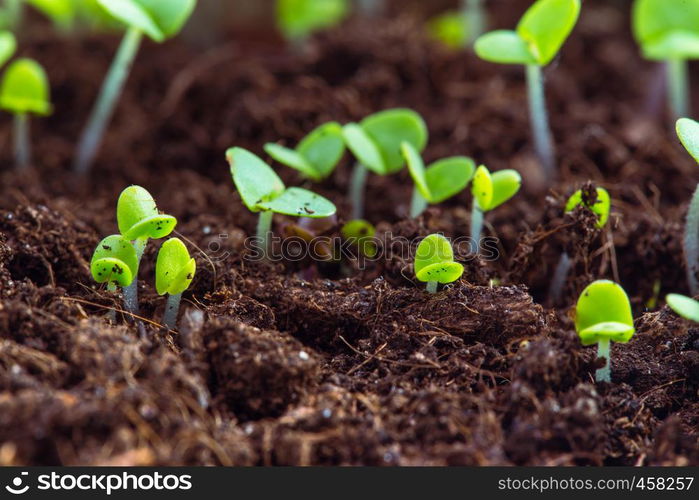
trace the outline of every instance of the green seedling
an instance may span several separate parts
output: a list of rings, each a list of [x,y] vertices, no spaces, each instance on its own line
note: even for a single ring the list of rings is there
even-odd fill
[[[117,221],[120,233],[129,241],[131,241],[136,253],[137,261],[141,260],[149,239],[158,239],[168,236],[174,229],[177,223],[176,218],[159,212],[155,201],[149,192],[142,187],[133,185],[127,188],[121,193],[117,205]],[[134,280],[124,291],[125,300],[133,304],[133,311],[138,312],[138,279]]]
[[[415,186],[411,203],[410,214],[413,218],[418,217],[426,209],[428,204],[439,204],[457,194],[466,188],[474,173],[476,167],[474,162],[471,158],[460,156],[446,158],[437,161],[426,168],[421,156],[410,143],[402,142],[401,149]]]
[[[414,265],[415,276],[418,280],[427,283],[426,288],[429,293],[436,293],[438,284],[440,283],[445,284],[453,282],[459,279],[463,273],[464,269],[460,263],[454,262],[453,250],[449,241],[443,236],[439,234],[432,234],[423,239],[420,243],[417,248]]]
[[[485,166],[481,165],[476,170],[472,182],[473,204],[471,218],[471,250],[474,254],[479,252],[480,240],[484,219],[484,212],[492,210],[506,202],[518,192],[521,186],[521,176],[516,170],[506,169],[491,174]]]
[[[45,116],[51,113],[52,109],[49,94],[50,90],[48,80],[44,69],[33,59],[21,58],[14,61],[7,69],[0,83],[0,108],[14,114],[14,147],[16,164],[17,168],[23,168],[31,164],[31,149],[29,137],[29,114]]]
[[[0,9],[0,29],[8,29],[16,32],[19,28],[23,17],[23,4],[25,0],[4,0]]]
[[[687,59],[699,59],[699,0],[670,1],[666,0],[636,0],[633,6],[633,29],[635,37],[641,48],[643,56],[650,60],[666,62],[668,89],[668,95],[670,107],[676,119],[689,114],[690,101]]]
[[[129,287],[136,278],[139,265],[135,249],[129,240],[120,235],[112,235],[105,238],[96,246],[91,262],[91,273],[95,281],[99,283],[107,283],[108,290],[115,291],[118,285],[124,288]],[[126,293],[124,297],[126,311],[136,314],[133,303],[126,300]],[[115,320],[114,310],[110,314],[110,319]]]
[[[360,253],[370,258],[375,257],[378,251],[374,239],[376,232],[375,227],[370,223],[364,220],[358,219],[347,222],[341,229],[342,236],[356,246]]]
[[[331,174],[344,154],[345,148],[341,124],[334,122],[329,122],[318,127],[304,138],[295,149],[290,149],[274,143],[269,143],[264,146],[265,151],[275,160],[302,173],[306,177],[316,182],[322,181]]]
[[[671,309],[680,316],[699,324],[699,301],[689,297],[679,294],[668,294],[666,297],[666,302]]]
[[[690,291],[693,295],[699,294],[699,282],[697,279],[697,266],[699,263],[699,186],[698,184],[691,199],[687,214],[683,244],[688,283]],[[677,121],[676,128],[677,135],[684,146],[691,156],[699,163],[699,123],[693,120],[686,118],[682,118]]]
[[[272,168],[254,154],[242,148],[235,147],[227,150],[226,156],[234,183],[240,195],[243,202],[250,211],[259,214],[257,229],[257,237],[261,243],[263,252],[267,254],[269,250],[269,238],[274,213],[298,217],[317,218],[328,217],[335,214],[336,208],[334,204],[325,198],[305,189],[294,187],[287,188]]]
[[[412,145],[417,152],[422,152],[427,144],[428,134],[426,124],[420,115],[414,111],[407,109],[400,108],[382,111],[369,116],[362,120],[359,124],[353,123],[348,124],[343,127],[343,134],[346,144],[357,160],[352,175],[350,187],[350,197],[353,208],[352,219],[363,219],[364,191],[368,170],[378,175],[388,175],[400,171],[405,165],[405,160],[401,151],[401,143],[406,142]]]
[[[2,66],[13,56],[16,51],[17,45],[16,39],[12,32],[8,31],[0,31],[0,66]]]
[[[631,339],[635,331],[630,303],[627,295],[621,286],[609,280],[598,280],[587,286],[583,291],[576,305],[575,318],[575,328],[584,346],[598,344],[598,358],[605,358],[605,363],[604,367],[596,371],[596,381],[611,382],[610,341],[625,343]]]
[[[157,43],[161,43],[177,34],[190,16],[196,4],[196,0],[98,0],[101,7],[111,16],[127,26],[127,30],[108,73],[89,119],[80,139],[74,165],[76,171],[84,173],[91,167],[105,131],[139,48],[143,33]]]
[[[158,253],[156,264],[156,290],[159,295],[169,294],[163,320],[163,324],[169,329],[174,330],[176,326],[178,312],[182,294],[190,285],[196,271],[196,262],[190,255],[184,243],[179,238],[171,238],[163,243]]]
[[[471,45],[485,30],[486,18],[483,7],[483,0],[462,0],[462,6],[461,10],[448,11],[435,17],[428,22],[428,30],[432,37],[440,41],[449,47],[455,49],[467,47]]]
[[[537,0],[525,13],[519,22],[515,31],[499,30],[487,33],[476,40],[475,49],[478,56],[485,60],[502,64],[520,64],[526,66],[530,115],[534,136],[535,148],[542,164],[549,177],[555,175],[555,153],[551,137],[546,108],[542,69],[550,63],[557,54],[576,24],[580,10],[580,0]]]
[[[577,190],[567,201],[565,208],[565,213],[569,213],[575,210],[578,206],[582,206],[597,215],[598,219],[596,225],[597,228],[602,229],[606,224],[609,218],[611,204],[611,200],[608,192],[603,188],[596,188],[594,200],[589,199],[582,189]],[[550,286],[549,295],[553,301],[557,301],[561,296],[565,282],[572,266],[572,260],[566,251],[564,251],[555,270]]]
[[[298,45],[315,32],[331,28],[337,25],[345,18],[349,11],[348,0],[277,0],[276,13],[278,26],[286,38],[293,43]]]

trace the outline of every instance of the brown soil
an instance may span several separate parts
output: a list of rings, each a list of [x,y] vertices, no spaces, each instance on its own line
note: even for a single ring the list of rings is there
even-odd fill
[[[648,308],[658,282],[661,294],[686,291],[681,246],[684,210],[699,173],[678,144],[667,120],[654,114],[647,91],[657,69],[639,59],[626,22],[628,14],[604,2],[586,1],[582,19],[559,60],[547,72],[548,95],[561,175],[547,192],[531,152],[522,69],[489,65],[466,53],[447,52],[425,40],[414,18],[349,23],[338,31],[314,39],[306,55],[295,55],[274,44],[231,41],[202,53],[175,41],[163,46],[146,44],[140,54],[94,171],[84,180],[69,173],[74,144],[117,42],[113,38],[57,39],[45,28],[28,33],[21,46],[48,67],[56,109],[54,116],[33,122],[36,166],[21,174],[11,169],[9,119],[1,124],[0,248],[0,464],[261,464],[476,465],[509,464],[587,465],[699,464],[699,330],[661,306]],[[233,144],[259,151],[266,140],[292,144],[314,126],[329,119],[345,122],[392,106],[410,106],[425,116],[431,135],[426,159],[465,153],[496,169],[517,168],[526,180],[521,194],[487,216],[488,233],[500,239],[500,259],[488,262],[459,253],[467,268],[462,280],[433,296],[411,280],[410,260],[394,257],[359,270],[350,265],[268,264],[244,260],[243,241],[256,227],[233,188],[222,152]],[[105,312],[121,302],[89,278],[89,260],[98,239],[116,231],[114,208],[119,191],[132,182],[151,190],[162,209],[179,218],[177,231],[197,247],[198,274],[184,301],[179,332],[167,332],[157,325],[165,305],[152,286],[155,243],[146,250],[140,285],[142,322],[135,325],[122,316],[111,326]],[[613,383],[594,384],[595,351],[581,346],[570,318],[570,307],[585,284],[600,277],[618,279],[632,296],[638,331],[630,343],[613,345]],[[405,218],[412,187],[406,172],[389,178],[370,178],[366,216],[384,232],[411,238],[439,231],[453,237],[468,235],[470,196],[466,192],[415,221]],[[600,235],[586,211],[561,216],[565,197],[589,180],[610,190],[614,209],[609,232]],[[338,203],[340,223],[348,216],[346,189],[351,163],[348,157],[330,180],[314,188]],[[554,304],[548,296],[549,280],[564,248],[576,262],[562,297]],[[523,7],[494,1],[495,25],[510,26]],[[292,170],[277,169],[288,183],[302,184]]]

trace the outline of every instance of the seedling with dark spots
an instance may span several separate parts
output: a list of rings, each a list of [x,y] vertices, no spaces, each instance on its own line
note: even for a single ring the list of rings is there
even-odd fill
[[[427,292],[436,294],[438,283],[446,284],[453,282],[459,279],[463,273],[464,269],[460,263],[454,262],[453,250],[449,241],[443,236],[439,234],[432,234],[423,239],[420,243],[417,248],[414,265],[415,276],[418,280],[427,283]]]
[[[472,181],[473,204],[471,218],[471,250],[474,254],[479,252],[481,235],[485,212],[495,209],[513,197],[520,189],[522,180],[520,174],[515,170],[507,169],[492,173],[482,165],[477,168]]]
[[[334,122],[329,122],[318,127],[304,138],[295,149],[290,149],[274,143],[269,143],[264,146],[265,151],[275,160],[302,173],[302,175],[316,182],[320,182],[331,175],[344,153],[345,147],[341,124]]]
[[[133,283],[137,276],[139,264],[135,250],[131,242],[121,235],[112,235],[103,239],[97,246],[93,254],[90,269],[94,280],[99,283],[107,283],[108,290],[115,291],[118,285],[126,289]],[[127,300],[126,293],[124,297],[126,311],[136,314],[135,304]],[[113,311],[110,319],[116,318]]]
[[[583,291],[576,305],[575,318],[575,328],[584,346],[598,344],[598,358],[605,358],[605,363],[604,367],[596,371],[596,381],[601,382],[611,382],[610,341],[625,343],[631,339],[635,331],[630,303],[627,295],[621,286],[609,280],[598,280],[587,286]]]
[[[163,324],[169,329],[174,330],[176,326],[178,312],[182,294],[190,285],[196,271],[196,262],[190,255],[184,243],[179,238],[171,238],[164,242],[158,253],[156,264],[156,290],[159,295],[168,294],[168,299],[163,320]]]

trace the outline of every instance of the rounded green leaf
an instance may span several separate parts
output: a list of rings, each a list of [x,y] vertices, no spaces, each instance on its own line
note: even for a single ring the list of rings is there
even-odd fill
[[[305,189],[295,187],[291,187],[273,199],[268,201],[264,201],[256,205],[263,210],[267,210],[282,214],[301,217],[318,218],[328,217],[336,213],[336,208],[334,204],[327,199],[319,195]]]
[[[130,28],[134,28],[144,33],[156,42],[161,42],[165,40],[165,35],[155,21],[141,3],[136,0],[97,0],[107,13]]]
[[[359,249],[361,253],[371,258],[377,254],[377,249],[373,239],[375,235],[376,231],[375,227],[367,221],[361,219],[358,219],[347,222],[341,229],[341,233],[344,238],[353,242]]]
[[[466,15],[462,12],[458,11],[449,11],[433,18],[428,22],[427,29],[432,38],[441,42],[447,46],[454,49],[462,48],[467,44],[470,34]]]
[[[651,60],[688,59],[695,59],[699,58],[699,33],[684,31],[676,31],[648,42],[642,45],[642,51],[645,58]]]
[[[271,156],[276,161],[294,169],[300,172],[305,176],[315,181],[321,180],[321,178],[315,169],[301,154],[296,151],[274,143],[266,143],[264,147],[265,152]]]
[[[441,264],[450,263],[454,261],[452,245],[442,234],[431,234],[423,239],[417,247],[414,264],[415,275],[419,275],[420,271],[429,266],[435,264]]]
[[[427,200],[433,204],[438,204],[455,195],[462,191],[468,184],[474,174],[475,168],[475,164],[473,160],[467,157],[451,157],[439,160],[430,165],[426,171],[426,177],[427,183],[431,197]]]
[[[4,65],[14,54],[16,50],[17,44],[16,39],[12,32],[8,31],[0,31],[0,66]]]
[[[527,43],[529,50],[540,66],[548,65],[556,55],[570,34],[576,23],[580,12],[580,0],[538,0],[525,12],[516,29],[518,35]]]
[[[52,110],[49,94],[49,83],[44,69],[34,60],[25,58],[19,58],[9,65],[0,83],[0,108],[13,113],[31,113],[39,115],[49,115]]]
[[[91,262],[91,273],[95,281],[99,283],[112,282],[117,283],[123,287],[129,286],[132,282],[138,271],[138,261],[135,249],[129,240],[120,235],[112,235],[105,238],[99,243],[94,252]]]
[[[401,150],[406,162],[410,174],[416,187],[422,196],[429,202],[432,196],[427,181],[424,162],[422,158],[413,145],[404,141],[401,144]]]
[[[305,38],[316,31],[332,27],[342,21],[349,11],[348,0],[277,0],[277,24],[287,39]]]
[[[522,180],[520,175],[516,170],[506,169],[491,174],[493,186],[493,195],[490,206],[487,210],[493,210],[513,197],[520,189]]]
[[[485,34],[479,37],[474,44],[474,49],[476,53],[481,59],[492,62],[503,64],[536,64],[537,60],[531,52],[527,44],[516,32],[509,30],[497,30]]]
[[[134,185],[127,188],[120,194],[117,205],[117,219],[119,230],[124,237],[131,241],[142,238],[149,238],[158,239],[169,235],[174,229],[177,223],[176,218],[169,215],[159,213],[157,206],[153,198],[147,190],[139,186]]]
[[[598,216],[597,227],[602,228],[608,220],[611,206],[611,200],[608,192],[603,188],[596,188],[597,198],[593,206],[585,205],[585,206]],[[570,212],[583,203],[582,196],[582,190],[577,190],[568,200],[565,208],[565,212]]]
[[[343,127],[342,134],[347,146],[360,163],[368,169],[379,175],[386,175],[388,170],[378,145],[364,130],[359,124],[351,123]]]
[[[633,320],[630,303],[627,295],[621,286],[609,280],[599,280],[592,283],[585,288],[579,298],[576,307],[575,327],[584,345],[595,343],[605,338],[619,342],[628,342],[634,331]],[[621,327],[610,325],[614,323],[619,323],[626,326],[626,331]]]
[[[190,16],[196,4],[196,0],[97,0],[100,5],[113,17],[130,27],[135,28],[143,32],[156,42],[161,42],[177,34]]]
[[[668,59],[673,57],[692,58],[698,57],[696,42],[696,37],[699,33],[699,0],[635,0],[633,7],[632,17],[634,35],[641,46],[645,56],[651,59]]]
[[[426,282],[436,281],[437,282],[443,284],[454,282],[460,278],[464,271],[463,265],[456,262],[446,262],[442,263],[435,263],[423,268],[415,274],[419,281]]]
[[[680,316],[695,322],[699,322],[699,301],[683,295],[677,294],[668,294],[666,297],[666,302],[671,309]]]
[[[254,154],[242,148],[236,147],[227,150],[226,157],[229,163],[233,181],[246,207],[254,213],[267,208],[261,208],[261,203],[271,200],[283,192],[285,187],[282,181],[270,166]]]
[[[318,127],[305,137],[299,144],[296,149],[299,154],[312,166],[316,173],[318,179],[323,179],[329,176],[335,168],[345,152],[345,144],[342,132],[342,126],[336,122],[329,122]]]
[[[676,132],[682,144],[693,158],[699,163],[699,123],[689,118],[680,118],[676,124]]]
[[[413,110],[402,108],[396,108],[372,114],[360,122],[361,127],[374,142],[379,150],[384,162],[386,173],[391,174],[401,169],[405,163],[401,150],[401,145],[404,141],[410,143],[418,152],[422,152],[427,144],[428,136],[427,126],[421,116]]]
[[[156,264],[156,290],[159,295],[163,295],[167,293],[171,295],[176,295],[185,291],[189,286],[196,272],[196,263],[194,259],[190,257],[188,250],[182,241],[177,238],[172,238],[163,243],[158,253]]]
[[[473,177],[472,186],[471,188],[473,196],[480,210],[485,211],[489,210],[493,197],[493,181],[490,173],[484,165],[482,165],[477,168]]]

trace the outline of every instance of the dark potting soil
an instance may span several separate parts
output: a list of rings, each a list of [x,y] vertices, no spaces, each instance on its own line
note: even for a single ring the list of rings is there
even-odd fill
[[[425,40],[415,18],[353,22],[313,40],[304,55],[265,42],[252,44],[233,39],[202,54],[178,42],[143,46],[93,172],[83,180],[69,172],[74,145],[117,43],[114,38],[58,39],[46,28],[28,33],[20,46],[47,66],[53,88],[54,116],[32,122],[36,165],[25,172],[13,171],[10,159],[11,124],[6,117],[1,124],[0,247],[0,464],[197,464],[540,465],[699,464],[699,330],[661,305],[666,292],[687,293],[680,241],[687,201],[699,177],[696,165],[680,147],[652,91],[658,68],[642,61],[628,31],[628,13],[602,2],[587,2],[579,25],[559,58],[547,71],[547,91],[561,174],[547,189],[531,150],[522,69],[486,64],[468,53],[449,52]],[[516,167],[525,179],[521,194],[487,216],[486,233],[498,238],[498,259],[486,260],[456,249],[467,270],[458,282],[431,296],[413,278],[410,259],[398,253],[360,268],[356,263],[254,262],[245,259],[244,239],[255,231],[255,216],[245,210],[231,183],[223,152],[234,144],[259,152],[267,140],[293,144],[319,122],[356,120],[371,112],[397,106],[412,107],[424,115],[431,133],[426,160],[464,153],[496,170]],[[107,307],[120,308],[119,298],[91,281],[88,262],[99,239],[116,231],[115,206],[119,191],[132,182],[150,189],[162,209],[178,217],[177,232],[189,241],[199,268],[191,290],[184,296],[179,332],[167,332],[158,325],[165,304],[153,288],[153,265],[158,243],[149,244],[140,274],[141,324],[135,327],[120,314],[116,326],[106,320]],[[619,280],[632,298],[638,331],[629,344],[613,344],[613,383],[594,384],[595,349],[580,346],[569,312],[583,287],[598,277]],[[468,236],[470,195],[465,192],[414,221],[407,218],[412,183],[405,171],[389,178],[369,178],[366,216],[384,233],[411,239],[440,231],[453,238]],[[562,216],[566,197],[588,182],[608,188],[614,201],[610,229],[600,233],[584,209]],[[349,214],[346,192],[351,163],[348,157],[329,180],[313,188],[338,203],[338,223],[326,232],[333,236]],[[547,296],[553,271],[564,249],[574,259],[574,268],[559,299]],[[521,10],[493,1],[495,26],[510,27]],[[291,169],[276,168],[289,184],[306,185]],[[280,235],[291,221],[277,216],[274,230]]]

